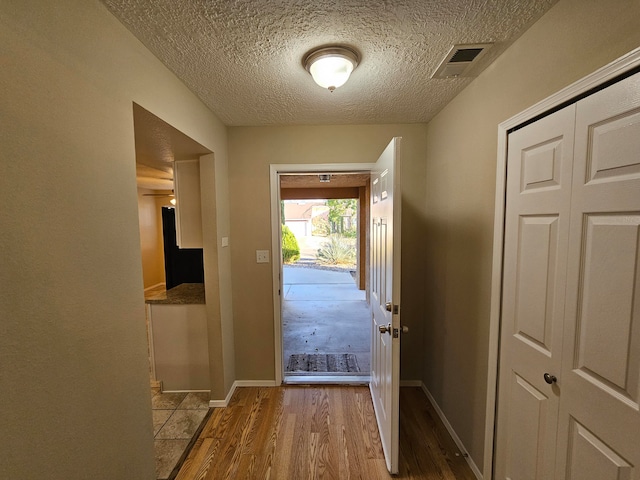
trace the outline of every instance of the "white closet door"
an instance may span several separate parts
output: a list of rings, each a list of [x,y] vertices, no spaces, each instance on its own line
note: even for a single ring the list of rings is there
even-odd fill
[[[640,74],[636,74],[577,103],[576,130],[563,351],[563,365],[558,382],[561,392],[558,434],[558,457],[555,479],[580,480],[624,480],[640,478]]]
[[[497,424],[495,479],[548,480],[552,478],[555,464],[559,385],[546,383],[544,374],[556,375],[560,372],[569,223],[575,108],[574,104],[509,135],[502,318]]]

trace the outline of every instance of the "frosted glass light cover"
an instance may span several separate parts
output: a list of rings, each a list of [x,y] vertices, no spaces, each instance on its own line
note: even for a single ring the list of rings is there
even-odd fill
[[[318,59],[309,67],[309,71],[315,82],[320,86],[332,90],[345,84],[354,68],[353,63],[348,59],[341,56],[325,56]]]

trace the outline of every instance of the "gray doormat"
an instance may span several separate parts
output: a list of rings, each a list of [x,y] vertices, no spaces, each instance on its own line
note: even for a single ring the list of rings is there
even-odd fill
[[[288,363],[286,367],[286,372],[360,372],[355,354],[292,354],[289,359]]]

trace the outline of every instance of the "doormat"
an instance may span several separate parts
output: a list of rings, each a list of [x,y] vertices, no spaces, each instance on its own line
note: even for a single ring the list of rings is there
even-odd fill
[[[342,372],[347,373],[354,372],[361,372],[357,362],[357,358],[355,354],[291,354],[286,368],[286,372]]]

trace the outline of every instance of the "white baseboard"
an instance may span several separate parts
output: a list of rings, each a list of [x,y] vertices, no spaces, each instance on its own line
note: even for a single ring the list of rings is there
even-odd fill
[[[234,387],[273,387],[277,386],[275,380],[238,380],[234,382]]]
[[[210,400],[209,405],[210,408],[222,408],[227,407],[237,387],[276,387],[276,382],[272,380],[236,380],[233,384],[225,399],[223,400]]]
[[[211,391],[209,390],[162,390],[162,393],[208,393]]]
[[[439,406],[423,382],[419,382],[419,386],[420,386],[441,420],[454,441],[462,453],[474,474],[478,480],[483,480],[483,475],[469,454],[463,443],[456,433],[452,426]]]

